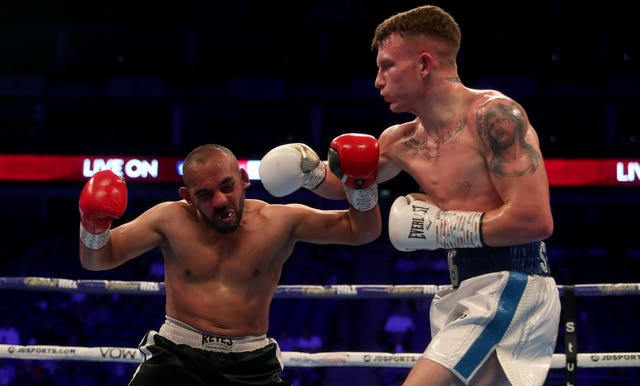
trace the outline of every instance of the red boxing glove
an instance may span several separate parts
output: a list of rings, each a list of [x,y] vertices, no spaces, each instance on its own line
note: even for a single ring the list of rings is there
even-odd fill
[[[87,247],[94,249],[99,249],[107,243],[109,238],[108,233],[113,220],[122,216],[127,206],[127,189],[125,181],[119,176],[110,170],[103,170],[94,174],[85,185],[79,199],[80,223],[80,237]]]
[[[379,153],[379,147],[377,139],[372,136],[364,134],[349,133],[338,136],[331,142],[328,157],[329,165],[332,172],[341,179],[346,186],[355,189],[364,189],[376,182]]]
[[[377,139],[371,135],[352,133],[337,136],[331,143],[328,153],[328,161],[330,169],[343,182],[348,199],[352,206],[361,211],[371,210],[377,203],[378,198],[377,179],[379,152],[379,147]]]

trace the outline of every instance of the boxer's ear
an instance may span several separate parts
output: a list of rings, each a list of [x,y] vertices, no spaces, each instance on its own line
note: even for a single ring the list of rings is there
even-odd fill
[[[187,188],[183,186],[179,188],[178,191],[180,197],[185,200],[189,203],[191,203],[191,200],[189,192]]]
[[[244,187],[245,188],[249,187],[251,184],[251,182],[248,173],[245,169],[241,168],[240,169],[240,177]]]

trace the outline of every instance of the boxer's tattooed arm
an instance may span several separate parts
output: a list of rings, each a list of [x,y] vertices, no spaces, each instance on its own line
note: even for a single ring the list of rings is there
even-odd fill
[[[489,161],[489,166],[492,172],[499,175],[515,177],[524,175],[528,172],[534,173],[540,165],[542,157],[538,150],[528,143],[525,136],[527,130],[526,119],[521,108],[513,102],[505,99],[493,99],[480,106],[477,117],[477,126],[478,134],[485,145],[489,147],[493,154]]]

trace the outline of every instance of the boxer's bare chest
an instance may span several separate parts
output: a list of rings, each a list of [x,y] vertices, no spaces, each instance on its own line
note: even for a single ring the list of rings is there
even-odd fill
[[[437,136],[422,130],[415,130],[409,135],[398,139],[394,145],[393,154],[397,163],[416,180],[422,190],[442,205],[447,206],[447,202],[457,202],[466,200],[473,194],[482,194],[492,188],[485,159],[481,152],[477,137],[470,126],[466,122],[462,121]]]

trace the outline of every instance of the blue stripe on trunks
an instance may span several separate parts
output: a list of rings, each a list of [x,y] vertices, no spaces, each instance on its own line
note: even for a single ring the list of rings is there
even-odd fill
[[[509,278],[501,295],[499,301],[495,316],[488,324],[466,353],[457,364],[453,369],[468,380],[472,373],[499,341],[505,333],[511,322],[527,283],[528,275],[517,272],[509,272]]]

